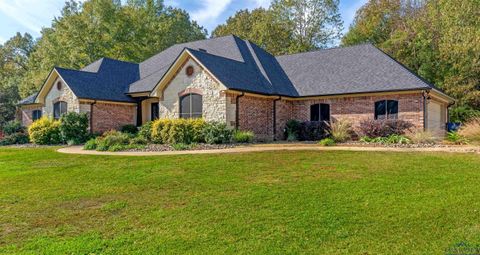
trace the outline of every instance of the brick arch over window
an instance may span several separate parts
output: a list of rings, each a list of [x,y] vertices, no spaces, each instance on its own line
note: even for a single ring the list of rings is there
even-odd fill
[[[182,97],[189,94],[197,94],[203,96],[203,91],[201,89],[195,88],[188,88],[184,90],[179,92],[178,95],[180,97]]]

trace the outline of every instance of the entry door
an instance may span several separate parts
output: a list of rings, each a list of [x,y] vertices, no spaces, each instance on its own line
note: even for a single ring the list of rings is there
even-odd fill
[[[445,126],[442,115],[442,109],[441,104],[438,103],[431,100],[428,104],[428,114],[427,129],[431,132],[436,135],[440,135],[444,132]]]

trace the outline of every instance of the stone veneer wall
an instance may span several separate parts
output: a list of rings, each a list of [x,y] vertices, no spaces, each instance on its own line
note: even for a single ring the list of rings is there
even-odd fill
[[[166,87],[163,92],[163,98],[160,99],[159,106],[160,118],[179,118],[179,103],[180,93],[190,91],[202,94],[203,107],[202,108],[202,116],[207,121],[218,121],[227,123],[227,96],[223,91],[227,89],[217,82],[193,60],[189,59],[184,64],[177,74]],[[186,68],[191,65],[194,69],[193,75],[189,76],[186,73]]]
[[[130,124],[135,125],[136,123],[136,106],[134,105],[119,104],[101,103],[97,103],[93,105],[92,123],[92,131],[95,133],[101,133],[113,129],[120,129],[124,125]]]
[[[43,107],[42,116],[53,117],[53,104],[59,101],[65,101],[67,104],[67,112],[80,112],[80,106],[78,98],[74,94],[72,90],[59,78],[57,78],[54,83],[52,87],[48,93],[45,99],[45,106]],[[60,91],[57,89],[57,82],[61,82],[62,84]]]

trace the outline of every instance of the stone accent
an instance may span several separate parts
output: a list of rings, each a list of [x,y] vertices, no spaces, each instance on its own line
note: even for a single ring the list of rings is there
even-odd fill
[[[113,129],[120,129],[124,125],[130,124],[135,125],[136,123],[136,106],[132,105],[121,104],[107,103],[97,103],[93,105],[92,121],[93,125],[92,132],[97,133],[101,133]]]
[[[69,88],[67,84],[63,82],[60,78],[57,78],[54,83],[47,95],[45,99],[45,106],[43,107],[43,111],[42,116],[53,117],[53,104],[59,101],[65,101],[67,104],[67,112],[75,112],[80,113],[80,106],[78,98],[74,95],[73,91]],[[57,86],[58,81],[62,83],[61,89],[58,91]]]
[[[42,107],[38,106],[22,106],[22,107],[18,109],[16,115],[16,119],[21,122],[22,125],[26,127],[30,126],[33,122],[33,111],[36,110],[42,110]]]
[[[202,116],[207,121],[218,121],[227,123],[227,96],[223,91],[227,89],[217,82],[200,66],[192,59],[188,59],[183,65],[177,73],[177,74],[164,89],[162,98],[159,103],[160,118],[178,118],[180,109],[179,104],[179,95],[185,94],[188,91],[197,93],[202,95]],[[194,70],[192,75],[188,76],[185,70],[187,66],[192,66]]]

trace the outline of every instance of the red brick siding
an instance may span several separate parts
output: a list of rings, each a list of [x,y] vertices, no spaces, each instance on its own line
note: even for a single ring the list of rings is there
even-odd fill
[[[23,126],[27,127],[31,125],[33,123],[32,116],[34,110],[42,110],[42,108],[40,107],[34,108],[36,107],[26,107],[22,108],[19,108],[16,114],[17,114],[16,116],[17,120],[21,122]]]
[[[361,119],[374,118],[374,105],[377,100],[397,100],[399,103],[399,119],[403,119],[412,122],[418,130],[423,128],[423,96],[419,93],[415,94],[394,95],[382,96],[372,96],[358,97],[308,100],[300,101],[293,101],[293,116],[297,119],[305,121],[310,119],[310,105],[317,103],[325,103],[330,104],[331,117],[334,119],[350,119],[355,129]]]
[[[135,119],[136,113],[136,106],[130,105],[117,104],[99,103],[93,104],[92,125],[93,126],[92,131],[95,133],[101,133],[113,129],[120,129],[124,125],[131,124],[135,125],[136,123]]]
[[[287,121],[293,118],[293,105],[291,101],[281,100],[279,100],[275,102],[276,108],[276,133],[275,138],[279,140],[285,139],[284,134],[284,130]]]
[[[273,136],[273,100],[264,98],[247,96],[244,96],[239,99],[238,111],[239,115],[239,130],[247,130],[251,131],[255,133],[257,139],[262,140],[272,140]]]

